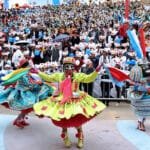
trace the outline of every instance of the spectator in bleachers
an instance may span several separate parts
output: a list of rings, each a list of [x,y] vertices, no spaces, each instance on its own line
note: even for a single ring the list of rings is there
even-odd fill
[[[93,62],[90,60],[88,60],[85,66],[86,67],[82,67],[81,72],[86,73],[84,74],[89,74],[93,72],[94,71]],[[88,94],[92,96],[93,94],[93,84],[95,83],[92,82],[90,83],[82,83],[81,86],[82,86],[84,91],[88,93]]]

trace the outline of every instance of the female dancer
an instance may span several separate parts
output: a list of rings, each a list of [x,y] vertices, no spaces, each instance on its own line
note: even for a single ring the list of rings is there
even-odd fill
[[[52,87],[47,85],[47,84],[42,83],[42,81],[38,79],[37,80],[37,74],[35,79],[35,75],[30,72],[29,64],[27,60],[26,59],[22,59],[19,64],[18,69],[9,74],[2,78],[3,82],[2,85],[6,87],[0,91],[0,104],[1,104],[10,109],[21,111],[21,112],[12,124],[16,126],[22,128],[27,125],[30,125],[25,121],[26,117],[25,116],[33,110],[32,108],[35,103],[46,98],[52,94],[53,90],[53,88]]]
[[[129,100],[130,98],[131,102],[131,103],[134,109],[134,111],[138,118],[138,124],[137,129],[142,130],[140,131],[145,131],[145,127],[144,123],[146,119],[146,117],[150,116],[150,91],[149,82],[147,77],[143,76],[143,71],[142,67],[137,64],[131,69],[130,76],[130,78],[132,81],[133,82],[129,89],[127,95]],[[145,63],[144,66],[146,65]]]
[[[101,102],[97,100],[93,97],[84,92],[79,90],[79,85],[81,82],[84,83],[89,83],[94,81],[97,76],[101,66],[98,66],[95,71],[88,75],[87,75],[83,73],[76,73],[74,70],[74,65],[75,61],[74,58],[69,57],[65,57],[63,61],[63,68],[64,72],[60,73],[55,73],[51,75],[48,75],[39,71],[35,70],[34,73],[36,72],[43,80],[50,82],[59,82],[60,84],[56,93],[48,99],[35,104],[33,108],[36,114],[36,115],[50,117],[55,125],[61,127],[62,129],[61,137],[63,138],[64,143],[66,147],[71,147],[71,142],[69,138],[67,129],[70,127],[74,127],[78,130],[76,136],[78,139],[77,147],[82,149],[83,145],[83,142],[84,138],[83,134],[82,125],[88,121],[96,116],[96,115],[104,110],[106,106]]]

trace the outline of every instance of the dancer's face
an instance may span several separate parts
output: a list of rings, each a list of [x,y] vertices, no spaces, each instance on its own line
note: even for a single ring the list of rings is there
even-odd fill
[[[65,76],[72,76],[74,71],[74,65],[72,64],[65,64],[64,67]]]

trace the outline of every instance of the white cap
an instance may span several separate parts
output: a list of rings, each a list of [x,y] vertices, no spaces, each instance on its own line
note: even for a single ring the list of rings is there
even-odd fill
[[[120,47],[120,44],[118,43],[114,43],[115,47]]]
[[[11,65],[9,64],[5,64],[5,66],[3,67],[7,68],[11,68]]]

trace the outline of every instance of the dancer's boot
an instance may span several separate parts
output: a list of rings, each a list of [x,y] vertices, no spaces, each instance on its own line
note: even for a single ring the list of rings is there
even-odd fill
[[[68,134],[67,129],[63,129],[61,136],[63,138],[64,144],[66,148],[70,148],[71,146],[71,142],[68,136]]]

